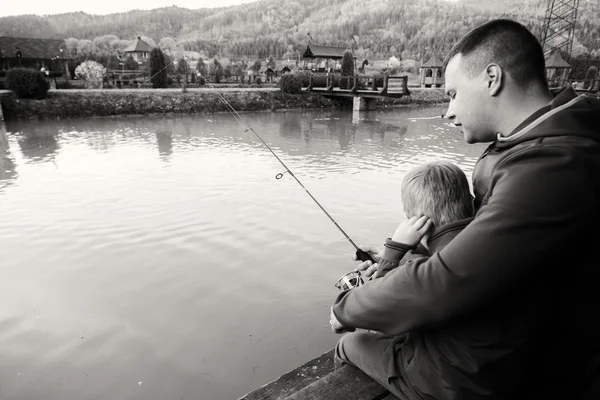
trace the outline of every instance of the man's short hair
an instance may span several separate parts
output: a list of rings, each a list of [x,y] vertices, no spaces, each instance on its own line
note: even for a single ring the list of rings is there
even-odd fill
[[[542,46],[535,36],[523,25],[515,21],[507,19],[497,19],[483,24],[473,29],[463,36],[446,57],[443,66],[444,72],[449,61],[455,56],[461,54],[465,59],[468,72],[473,75],[478,74],[490,63],[497,63],[518,84],[526,87],[534,81],[548,87],[546,76],[545,60]]]
[[[401,195],[405,213],[408,218],[424,215],[430,218],[435,227],[458,221],[473,216],[474,211],[472,198],[467,178],[463,171],[457,166],[449,162],[443,161],[436,161],[421,165],[409,171],[403,179]]]

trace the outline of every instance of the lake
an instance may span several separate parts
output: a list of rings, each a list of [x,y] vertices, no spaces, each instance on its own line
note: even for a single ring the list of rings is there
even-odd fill
[[[289,173],[276,180],[275,175],[286,170],[252,132],[244,133],[244,123],[255,130],[357,244],[382,244],[403,218],[400,191],[401,178],[413,165],[442,158],[456,163],[469,175],[484,145],[466,145],[459,130],[440,118],[446,107],[427,107],[353,113],[349,111],[271,112],[241,114],[240,124],[231,114],[54,121],[25,121],[8,123],[0,144],[0,376],[0,399],[235,399],[332,348],[339,337],[329,330],[329,309],[338,291],[333,285],[340,276],[354,268],[353,247]]]

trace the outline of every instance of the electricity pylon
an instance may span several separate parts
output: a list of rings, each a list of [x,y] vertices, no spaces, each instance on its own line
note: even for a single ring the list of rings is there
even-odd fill
[[[566,54],[571,55],[578,9],[579,0],[548,0],[548,4],[541,34],[541,41],[545,55],[549,54],[553,49],[558,49],[563,50]]]

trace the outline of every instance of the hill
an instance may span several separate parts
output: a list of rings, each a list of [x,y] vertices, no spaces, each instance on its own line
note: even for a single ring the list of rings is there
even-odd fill
[[[115,48],[123,45],[123,40],[132,40],[138,34],[150,38],[164,48],[170,46],[203,53],[210,58],[220,51],[230,57],[265,58],[271,55],[277,58],[294,58],[297,50],[303,51],[310,36],[313,43],[336,44],[354,48],[358,57],[373,58],[395,56],[418,59],[425,53],[436,52],[443,55],[469,29],[490,19],[502,17],[511,18],[522,22],[539,35],[545,12],[546,0],[464,0],[454,3],[438,0],[281,0],[277,2],[262,0],[257,2],[222,8],[193,10],[176,7],[161,8],[147,11],[139,10],[101,16],[87,14],[82,12],[43,16],[27,15],[0,18],[0,36],[51,38],[73,38],[95,42],[116,42]],[[581,0],[578,19],[574,53],[600,54],[600,2],[596,0]]]

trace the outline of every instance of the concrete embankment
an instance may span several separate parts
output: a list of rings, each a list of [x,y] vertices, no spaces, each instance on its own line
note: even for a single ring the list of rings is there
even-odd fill
[[[43,100],[18,99],[10,92],[6,91],[0,94],[0,102],[6,120],[23,119],[56,119],[132,115],[149,115],[229,112],[224,100],[234,109],[239,112],[246,112],[307,109],[330,109],[351,106],[351,102],[340,100],[331,100],[316,94],[305,92],[294,94],[283,93],[278,88],[239,88],[199,89],[195,88],[183,93],[181,89],[115,89],[105,90],[83,89],[53,90],[48,93],[48,98]],[[424,105],[444,103],[446,100],[442,89],[411,89],[411,95],[398,99],[388,98],[377,100],[376,108],[384,108],[407,105]]]

